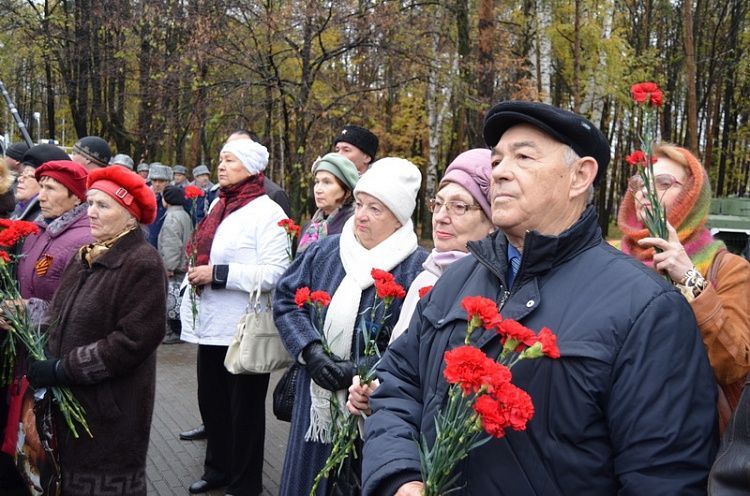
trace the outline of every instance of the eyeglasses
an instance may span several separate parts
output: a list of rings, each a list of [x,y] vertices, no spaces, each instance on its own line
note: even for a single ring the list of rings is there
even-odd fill
[[[438,199],[434,198],[429,200],[429,211],[434,214],[440,211],[444,205],[448,214],[453,213],[458,216],[464,215],[467,211],[472,210],[480,209],[481,207],[475,204],[471,205],[461,201],[448,201],[444,202]]]
[[[659,174],[654,176],[654,183],[657,190],[662,192],[666,191],[675,185],[682,185],[683,183],[679,182],[672,174]],[[643,179],[640,174],[636,174],[628,180],[628,188],[631,192],[635,193],[642,190],[644,186]]]

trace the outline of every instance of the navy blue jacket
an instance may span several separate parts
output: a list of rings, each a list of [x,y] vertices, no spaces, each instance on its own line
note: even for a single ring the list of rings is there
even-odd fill
[[[416,440],[423,432],[431,443],[435,437],[434,417],[446,400],[447,384],[442,375],[444,352],[464,343],[466,316],[459,303],[466,296],[482,295],[503,304],[502,317],[516,319],[536,331],[545,325],[557,334],[561,358],[520,362],[513,370],[513,382],[530,393],[537,411],[525,432],[509,431],[505,439],[493,440],[472,451],[460,467],[462,494],[494,495],[697,495],[706,493],[707,474],[717,448],[716,386],[692,311],[684,298],[653,270],[607,245],[602,239],[595,212],[590,206],[576,224],[556,238],[532,232],[526,235],[521,266],[511,289],[505,288],[507,239],[501,232],[469,245],[472,255],[452,264],[428,295],[420,301],[408,331],[388,349],[379,368],[381,385],[372,397],[373,415],[367,419],[363,464],[363,495],[392,495],[403,482],[420,479]],[[471,339],[491,356],[499,354],[498,336],[494,331],[476,332]]]

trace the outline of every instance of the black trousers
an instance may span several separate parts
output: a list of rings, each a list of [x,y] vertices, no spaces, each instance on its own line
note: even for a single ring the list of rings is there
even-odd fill
[[[265,401],[269,380],[269,374],[247,375],[233,375],[226,370],[223,364],[227,346],[199,345],[197,365],[199,407],[207,433],[207,446],[203,480],[228,483],[227,493],[239,496],[253,496],[262,493],[262,478],[265,431]]]

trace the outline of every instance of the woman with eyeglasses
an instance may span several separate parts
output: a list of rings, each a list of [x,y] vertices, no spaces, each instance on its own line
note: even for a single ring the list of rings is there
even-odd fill
[[[653,153],[657,160],[654,164],[655,184],[660,200],[667,213],[669,240],[652,237],[643,224],[644,213],[651,207],[645,196],[643,183],[639,176],[632,177],[618,212],[618,225],[624,235],[618,246],[621,250],[637,258],[650,267],[667,276],[686,298],[693,309],[717,381],[723,388],[729,403],[736,403],[741,385],[750,370],[750,264],[743,258],[728,252],[722,241],[714,239],[706,225],[711,199],[711,192],[706,172],[696,157],[686,149],[669,144],[661,144],[654,148]],[[728,412],[720,403],[723,424]]]
[[[331,452],[335,421],[331,412],[333,407],[346,411],[347,388],[352,384],[357,360],[364,350],[362,327],[374,332],[369,320],[379,324],[382,307],[372,319],[368,310],[373,304],[375,290],[371,270],[375,268],[391,272],[397,282],[407,288],[420,271],[427,254],[418,245],[411,218],[422,177],[417,167],[405,159],[388,157],[378,161],[360,177],[354,189],[355,204],[353,216],[346,222],[340,235],[330,235],[310,245],[294,262],[278,282],[274,304],[274,318],[280,335],[291,355],[302,365],[296,386],[289,438],[281,481],[280,496],[309,495],[315,478]],[[332,298],[326,310],[323,327],[316,326],[316,315],[309,305],[297,306],[294,293],[301,287],[329,292]],[[318,488],[317,495],[358,495],[356,487],[357,467],[352,467],[334,481],[324,481]],[[390,330],[396,322],[402,301],[394,300],[383,327]],[[382,351],[388,344],[388,333],[379,332],[376,339]]]
[[[391,335],[391,343],[406,330],[420,298],[420,290],[431,287],[450,264],[468,255],[467,242],[482,239],[494,230],[491,220],[491,207],[489,201],[489,190],[491,182],[491,151],[487,149],[473,149],[459,154],[446,170],[435,197],[430,200],[429,206],[432,213],[432,224],[434,248],[423,264],[424,269],[414,280],[410,286],[401,309],[400,315]],[[352,385],[349,389],[347,408],[353,415],[370,414],[369,398],[379,383],[375,381],[366,387],[359,384],[359,377],[355,377]]]

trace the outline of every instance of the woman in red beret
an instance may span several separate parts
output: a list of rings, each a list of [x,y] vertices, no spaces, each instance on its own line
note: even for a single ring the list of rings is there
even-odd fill
[[[83,407],[93,438],[83,434],[77,439],[72,436],[60,418],[56,418],[57,448],[61,470],[63,495],[99,495],[146,496],[146,457],[154,401],[156,349],[164,335],[165,325],[166,276],[159,254],[146,240],[140,225],[153,222],[156,211],[155,197],[139,175],[122,167],[108,167],[90,171],[87,183],[88,216],[94,243],[82,247],[65,271],[60,284],[43,321],[48,328],[47,359],[29,364],[28,380],[35,389],[47,386],[68,385]]]
[[[35,170],[35,177],[40,187],[38,198],[42,214],[34,221],[40,228],[39,234],[29,236],[25,241],[21,250],[22,256],[18,264],[17,276],[19,281],[21,296],[26,300],[32,317],[41,316],[52,298],[65,268],[75,253],[84,245],[91,243],[93,239],[90,233],[86,201],[86,188],[87,170],[82,166],[69,160],[50,161]]]

